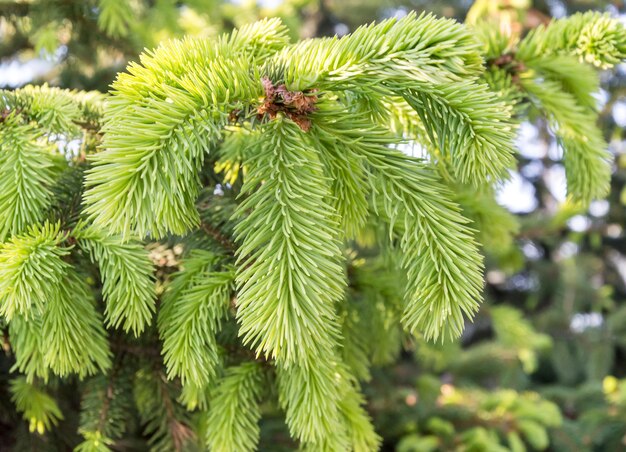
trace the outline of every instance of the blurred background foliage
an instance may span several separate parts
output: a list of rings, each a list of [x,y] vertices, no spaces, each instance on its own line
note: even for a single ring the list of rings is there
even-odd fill
[[[379,355],[365,389],[378,432],[384,439],[383,449],[409,452],[448,450],[478,451],[523,450],[585,451],[626,451],[626,221],[626,64],[602,75],[602,89],[594,95],[601,107],[601,125],[615,158],[610,198],[593,202],[588,210],[581,210],[565,202],[565,181],[560,149],[541,118],[521,125],[519,134],[520,162],[509,183],[499,188],[499,201],[515,214],[520,229],[514,241],[498,231],[497,222],[481,224],[487,259],[485,304],[459,342],[444,345],[428,343],[418,337],[405,344],[405,349]],[[143,50],[169,38],[188,34],[213,36],[264,16],[280,16],[290,28],[294,38],[346,34],[361,24],[417,10],[470,22],[491,17],[520,34],[550,19],[589,9],[607,11],[626,22],[626,7],[621,0],[499,0],[458,1],[400,0],[187,0],[36,0],[0,1],[0,86],[18,86],[32,81],[70,88],[107,90],[115,75]],[[270,417],[263,424],[263,447],[270,451],[293,447]],[[394,279],[382,267],[364,272],[364,278]],[[61,427],[78,421],[69,417],[62,421],[58,435],[73,429]],[[382,328],[371,328],[382,332],[379,341],[399,332]],[[384,297],[397,297],[392,284]],[[0,451],[4,441],[0,432]]]

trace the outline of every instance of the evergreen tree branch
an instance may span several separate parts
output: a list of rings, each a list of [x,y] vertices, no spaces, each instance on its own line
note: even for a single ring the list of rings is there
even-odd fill
[[[475,81],[482,68],[482,57],[477,53],[478,45],[463,27],[425,15],[418,17],[411,14],[398,21],[392,19],[379,24],[360,28],[352,34],[340,39],[304,41],[287,48],[270,61],[264,70],[272,80],[283,80],[289,90],[304,91],[316,89],[322,92],[331,91],[353,90],[374,98],[384,96],[402,96],[418,112],[432,142],[445,155],[450,156],[451,163],[461,181],[477,184],[506,178],[507,170],[514,164],[510,111],[487,88],[485,84]],[[441,61],[455,62],[442,67]]]
[[[121,438],[126,428],[128,412],[132,409],[132,399],[128,397],[128,393],[132,391],[131,382],[125,366],[125,362],[118,357],[116,361],[108,374],[95,376],[86,382],[81,405],[80,425],[79,430],[84,439],[76,448],[76,452],[108,452],[116,440]]]
[[[209,449],[216,452],[231,452],[254,450],[258,447],[260,433],[259,422],[261,415],[259,403],[263,388],[264,381],[261,369],[257,363],[243,363],[236,367],[229,368],[221,379],[211,398],[210,407],[206,421],[207,434],[206,439]]]
[[[581,61],[604,69],[612,67],[626,58],[626,27],[618,21],[605,14],[591,11],[584,13],[578,13],[568,17],[552,21],[547,27],[541,26],[531,31],[527,37],[520,42],[517,55],[523,62],[539,56],[544,57],[563,54],[572,55],[577,55]]]
[[[54,373],[60,376],[65,376],[72,372],[82,377],[104,371],[111,366],[111,359],[106,332],[103,326],[101,317],[94,307],[95,301],[91,292],[84,279],[71,269],[59,283],[54,296],[47,301],[47,305],[42,317],[42,335],[45,339],[44,362]]]
[[[182,451],[189,446],[194,437],[193,431],[189,425],[189,421],[182,409],[175,401],[174,389],[160,369],[151,369],[145,368],[136,373],[134,388],[135,402],[144,426],[144,432],[149,438],[150,449],[155,452]]]
[[[173,41],[142,57],[142,65],[132,65],[129,74],[122,74],[113,85],[114,95],[107,113],[103,146],[107,150],[93,157],[94,166],[86,178],[86,211],[97,226],[110,228],[127,236],[135,232],[141,236],[149,235],[158,238],[168,233],[184,234],[199,223],[195,203],[200,187],[198,172],[211,145],[221,139],[223,127],[229,122],[231,112],[255,101],[262,94],[262,87],[253,65],[255,59],[265,57],[285,44],[285,29],[277,20],[265,20],[244,28],[215,42],[201,39]]]
[[[24,374],[28,383],[34,382],[36,377],[47,383],[49,376],[49,370],[44,361],[44,339],[42,335],[42,322],[40,317],[34,317],[26,320],[21,316],[14,316],[9,325],[9,334],[11,341],[11,345],[15,358],[15,363],[11,370]]]
[[[611,157],[601,132],[596,126],[596,117],[595,113],[580,106],[572,95],[561,90],[557,83],[547,80],[537,83],[531,73],[521,79],[522,86],[529,95],[534,103],[545,115],[549,121],[553,131],[564,150],[564,161],[568,185],[568,195],[576,202],[588,203],[592,200],[604,197],[608,193],[611,174],[610,161]]]
[[[99,266],[103,282],[103,292],[106,303],[105,318],[110,325],[117,327],[122,324],[125,331],[132,330],[136,337],[148,325],[155,310],[155,293],[153,277],[154,270],[147,253],[141,244],[137,242],[125,242],[119,237],[113,236],[89,226],[81,222],[73,231],[72,235],[81,249],[88,253],[92,261]]]
[[[19,339],[15,342],[18,368],[24,369],[29,376],[45,374],[41,367],[50,368],[54,373],[63,376],[75,371],[81,377],[109,367],[110,359],[106,334],[94,305],[93,295],[85,282],[64,259],[71,249],[61,246],[67,235],[60,233],[60,226],[47,223],[42,226],[37,225],[29,228],[26,234],[14,237],[0,248],[0,299],[3,315],[10,320],[17,314],[21,315],[16,333]],[[35,324],[41,328],[32,339],[23,337]],[[34,322],[32,326],[24,327],[24,322]],[[24,350],[20,350],[20,344],[24,346]]]
[[[158,322],[160,336],[163,343],[164,362],[168,370],[168,378],[180,377],[182,385],[192,384],[198,387],[205,387],[214,380],[221,365],[216,338],[221,322],[228,312],[234,283],[234,270],[217,271],[213,268],[216,257],[212,253],[204,252],[194,254],[183,263],[184,270],[175,277],[170,291],[164,299]]]
[[[369,203],[368,199],[369,185],[363,159],[345,159],[342,143],[330,140],[326,137],[314,137],[313,139],[318,141],[317,148],[323,151],[319,153],[320,158],[330,179],[330,189],[332,196],[331,201],[335,210],[339,214],[342,228],[345,232],[346,238],[354,238],[366,223],[369,213]]]
[[[90,128],[97,124],[102,113],[103,96],[96,92],[77,92],[46,86],[35,86],[29,85],[13,91],[0,90],[0,106],[2,110],[12,111],[21,116],[28,122],[34,123],[39,131],[45,134],[61,135],[66,139],[80,138],[81,133],[80,124],[88,124]]]
[[[333,437],[336,445],[341,445],[340,450],[347,448],[346,438],[341,430],[340,417],[338,408],[341,397],[341,380],[344,376],[337,373],[339,364],[336,357],[331,354],[329,358],[291,364],[287,365],[281,361],[277,362],[277,381],[280,406],[285,410],[287,424],[291,435],[305,443],[322,443],[328,437]]]
[[[538,76],[543,77],[547,80],[560,84],[560,89],[574,97],[579,105],[593,111],[597,111],[597,100],[593,97],[600,89],[600,83],[598,74],[594,67],[589,65],[581,65],[574,56],[564,55],[558,55],[556,56],[543,56],[524,61],[525,66],[530,69],[536,71]]]
[[[326,134],[340,141],[348,153],[365,156],[370,165],[372,188],[379,210],[397,230],[401,237],[401,246],[403,253],[402,266],[407,272],[408,282],[406,294],[407,303],[403,317],[404,326],[411,332],[422,330],[425,336],[430,339],[459,337],[464,325],[463,314],[471,318],[477,309],[482,287],[482,259],[478,252],[471,229],[466,226],[468,221],[460,213],[459,207],[452,200],[452,194],[422,162],[385,147],[386,143],[393,142],[386,130],[373,125],[366,118],[351,118],[350,123],[346,122],[334,111],[320,112],[316,126],[316,133],[320,135]]]
[[[47,209],[52,201],[52,189],[55,174],[53,158],[49,148],[42,140],[41,134],[30,125],[22,124],[16,114],[12,113],[5,117],[0,126],[0,208],[3,214],[0,220],[0,243],[12,235],[21,233],[29,226],[42,220]]]
[[[301,41],[286,48],[268,63],[265,71],[272,80],[283,80],[289,90],[300,91],[315,87],[322,91],[352,88],[359,82],[371,89],[376,91],[376,83],[380,81],[400,80],[428,83],[441,83],[477,78],[482,70],[482,58],[478,51],[478,44],[464,26],[448,19],[438,19],[429,14],[416,15],[412,12],[400,20],[392,19],[361,27],[351,34],[341,38],[327,38]]]
[[[61,246],[66,236],[61,232],[58,224],[54,225],[46,223],[44,226],[33,225],[22,235],[13,236],[11,240],[0,247],[0,313],[10,321],[17,314],[22,315],[25,320],[38,316],[44,312],[46,303],[57,295],[56,291],[62,280],[70,268],[69,264],[62,259],[70,253],[70,248]]]
[[[339,333],[333,303],[342,298],[345,285],[344,272],[340,264],[341,254],[337,240],[340,234],[335,214],[326,201],[329,195],[328,181],[324,174],[318,155],[302,130],[294,123],[287,120],[278,120],[268,124],[255,145],[255,157],[248,162],[250,167],[242,191],[242,196],[247,196],[236,210],[240,221],[235,230],[239,242],[237,283],[238,287],[237,316],[243,341],[267,356],[289,362],[305,361],[312,356],[323,356],[334,348]]]
[[[134,13],[131,7],[131,3],[126,0],[99,0],[99,6],[100,12],[98,16],[98,26],[110,37],[126,36],[132,23],[131,20],[134,14]]]
[[[21,316],[14,316],[9,325],[9,336],[11,339],[11,345],[15,358],[15,363],[11,369],[13,372],[18,371],[24,374],[28,383],[33,383],[36,377],[47,383],[49,375],[49,370],[46,366],[43,356],[43,338],[41,332],[41,318],[36,317],[26,320]]]
[[[23,413],[23,418],[29,422],[29,428],[30,432],[36,432],[42,435],[46,431],[50,430],[54,426],[58,424],[58,421],[64,419],[63,415],[56,402],[52,397],[22,377],[19,377],[12,380],[10,384],[11,399],[15,403],[17,410]]]

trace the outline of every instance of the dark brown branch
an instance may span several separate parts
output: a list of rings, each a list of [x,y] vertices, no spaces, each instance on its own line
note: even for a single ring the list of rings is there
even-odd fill
[[[174,445],[175,451],[182,451],[185,444],[188,440],[194,436],[193,431],[186,425],[177,419],[172,401],[169,393],[167,389],[167,376],[161,371],[157,371],[156,377],[168,421],[167,423]]]
[[[218,243],[227,251],[234,254],[237,249],[237,245],[226,235],[218,228],[209,223],[203,222],[201,225],[202,230],[206,233]]]
[[[105,390],[104,395],[104,399],[98,422],[98,426],[97,431],[102,432],[104,437],[104,431],[106,424],[110,407],[111,402],[113,398],[114,394],[113,395],[114,384],[117,374],[121,367],[121,359],[118,358],[114,366],[108,379],[108,383]]]

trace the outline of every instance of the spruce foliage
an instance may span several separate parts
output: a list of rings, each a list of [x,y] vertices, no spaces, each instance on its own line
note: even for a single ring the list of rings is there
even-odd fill
[[[362,27],[346,37],[289,42],[287,29],[276,19],[262,20],[216,39],[191,38],[169,41],[146,53],[117,77],[108,96],[42,87],[0,92],[0,205],[7,214],[0,220],[0,310],[14,356],[12,390],[14,404],[38,433],[51,429],[64,415],[45,388],[76,374],[83,388],[78,451],[110,451],[131,426],[124,414],[135,410],[151,450],[253,450],[259,446],[262,414],[281,408],[290,436],[306,450],[375,450],[382,445],[368,414],[360,385],[370,377],[370,367],[394,361],[408,337],[423,344],[457,339],[479,308],[483,283],[481,244],[496,247],[510,240],[518,225],[495,203],[494,186],[506,179],[515,162],[515,128],[528,113],[544,115],[563,148],[570,200],[582,205],[607,194],[610,162],[591,95],[598,85],[594,67],[606,69],[626,58],[626,29],[605,15],[586,14],[558,20],[518,41],[478,22],[471,28],[433,15],[412,15]],[[520,420],[507,439],[512,448],[525,441],[535,448],[546,448],[545,429],[557,420],[528,416],[529,395],[506,406]],[[128,19],[124,1],[100,1],[99,24],[112,36],[123,35]],[[499,309],[492,316],[517,322],[516,331],[495,331],[503,340],[534,335],[517,313]],[[408,143],[419,143],[425,155],[414,158],[399,150]],[[492,399],[474,396],[486,407],[515,397],[505,392]],[[490,433],[476,430],[468,442],[488,441]],[[162,250],[179,250],[171,266]],[[540,347],[541,338],[528,345],[529,353]],[[71,183],[84,175],[84,190]],[[139,240],[151,241],[150,254]]]

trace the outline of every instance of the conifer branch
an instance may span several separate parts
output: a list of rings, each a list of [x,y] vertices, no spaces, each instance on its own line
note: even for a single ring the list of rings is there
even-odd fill
[[[221,379],[211,398],[210,407],[206,421],[207,435],[206,441],[210,450],[217,452],[232,452],[248,450],[255,450],[258,446],[260,434],[259,422],[261,415],[259,405],[260,397],[263,392],[263,377],[259,364],[247,362],[235,367],[229,368]]]
[[[126,36],[132,23],[131,17],[135,14],[131,7],[131,3],[126,0],[99,0],[99,7],[100,11],[98,17],[98,26],[109,36],[113,37]]]
[[[513,128],[510,119],[510,110],[505,104],[496,99],[488,89],[487,85],[481,83],[466,82],[431,86],[424,90],[412,89],[404,90],[404,98],[407,102],[418,114],[431,143],[450,164],[459,181],[475,185],[499,181],[507,178],[507,170],[512,168],[514,163],[514,149],[512,141]]]
[[[230,113],[258,99],[262,92],[260,76],[255,76],[254,61],[265,57],[285,43],[285,28],[275,20],[266,20],[243,28],[230,36],[224,36],[216,42],[202,39],[173,41],[142,57],[143,66],[133,65],[130,74],[122,74],[113,86],[115,96],[108,111],[103,145],[107,150],[93,157],[95,166],[87,175],[86,211],[97,226],[110,228],[127,236],[135,232],[141,236],[150,235],[158,239],[168,233],[184,234],[200,222],[194,205],[200,189],[198,172],[211,145],[222,138],[222,129],[229,121]]]
[[[530,60],[526,60],[524,64],[530,70],[535,71],[547,80],[559,85],[558,89],[571,95],[575,98],[577,104],[593,112],[597,112],[597,101],[593,96],[600,90],[600,82],[598,73],[593,66],[589,65],[580,64],[574,56],[566,55],[560,55],[556,56],[543,56],[534,58]]]
[[[25,320],[41,315],[44,311],[44,303],[56,296],[56,289],[60,285],[60,281],[67,273],[70,266],[63,258],[69,254],[70,248],[61,246],[66,236],[61,232],[59,225],[46,224],[42,227],[38,225],[30,227],[26,233],[22,235],[14,236],[10,242],[4,243],[0,249],[0,313],[10,321],[17,314],[22,315]]]
[[[80,377],[105,371],[111,364],[111,357],[106,333],[100,316],[95,309],[93,296],[85,282],[80,276],[73,271],[68,271],[65,277],[59,283],[55,296],[48,301],[48,305],[42,316],[42,335],[45,339],[44,363],[56,374],[64,377],[70,373],[75,373]]]
[[[104,328],[99,315],[95,309],[93,296],[86,283],[63,258],[68,255],[70,249],[61,246],[66,236],[60,232],[59,226],[46,223],[42,226],[32,226],[25,235],[14,237],[0,248],[0,270],[4,273],[0,285],[0,299],[3,315],[10,319],[20,313],[21,322],[40,322],[41,329],[35,336],[40,336],[39,343],[26,338],[13,344],[17,347],[20,342],[27,346],[30,353],[17,350],[19,366],[32,373],[42,373],[39,359],[56,374],[63,376],[75,371],[80,377],[107,369],[110,364],[110,357]],[[18,336],[26,331],[18,331]]]
[[[44,361],[44,338],[42,332],[42,322],[40,317],[35,317],[26,321],[22,316],[15,316],[9,324],[9,333],[11,340],[11,345],[15,358],[15,363],[11,371],[18,371],[24,374],[28,383],[33,383],[37,377],[47,383],[49,376],[49,370]]]
[[[337,240],[339,234],[336,215],[326,201],[329,194],[327,181],[317,154],[307,142],[305,132],[286,120],[277,120],[267,125],[255,144],[255,154],[242,189],[242,196],[248,196],[238,207],[237,214],[240,221],[235,230],[237,240],[242,243],[238,251],[237,296],[237,318],[244,343],[252,345],[259,353],[288,362],[306,361],[310,356],[318,356],[334,348],[338,332],[333,303],[341,298],[345,285],[343,270],[340,264],[341,254]]]
[[[132,330],[135,335],[140,334],[149,323],[155,310],[155,294],[153,278],[153,267],[144,248],[138,242],[125,242],[120,237],[112,236],[104,232],[88,226],[84,223],[80,223],[73,229],[72,236],[76,241],[79,247],[89,254],[91,260],[99,266],[103,281],[103,292],[106,303],[105,317],[110,325],[117,327],[122,324],[125,331]]]
[[[152,450],[159,452],[174,451],[179,452],[189,445],[194,435],[188,420],[181,407],[175,403],[174,389],[167,379],[164,373],[158,368],[153,369],[143,368],[135,376],[134,392],[136,405],[144,425],[144,432],[149,438],[148,443]]]
[[[518,111],[523,111],[524,105],[529,103],[534,106],[545,116],[563,149],[569,196],[573,201],[584,204],[606,195],[610,176],[610,156],[601,133],[595,125],[597,118],[597,106],[593,94],[599,88],[599,79],[593,67],[609,68],[626,58],[626,28],[606,14],[588,12],[553,21],[548,26],[536,28],[521,40],[490,30],[487,23],[479,25],[478,29],[491,65],[486,78],[494,90],[500,91],[514,103]]]
[[[29,422],[29,428],[30,432],[36,432],[42,435],[64,418],[63,415],[56,402],[52,397],[25,379],[20,377],[11,381],[10,385],[11,399],[15,403],[17,410],[23,413],[23,418]]]
[[[341,380],[343,376],[338,373],[339,364],[332,354],[332,359],[315,360],[287,365],[279,361],[276,368],[279,400],[281,406],[285,411],[287,424],[292,436],[305,443],[321,443],[328,437],[334,437],[339,429],[340,425],[340,417],[338,408],[341,398]],[[344,437],[343,448],[347,445]]]
[[[213,382],[221,365],[216,338],[221,322],[228,313],[234,282],[234,270],[217,271],[214,267],[218,257],[208,252],[197,252],[184,262],[184,270],[175,276],[172,286],[165,298],[159,316],[158,328],[163,344],[164,361],[168,371],[168,378],[180,377],[182,385],[191,384],[197,387],[204,387]]]
[[[611,157],[607,149],[607,145],[600,131],[595,125],[596,115],[591,111],[580,106],[572,95],[559,89],[558,83],[545,80],[540,84],[529,77],[521,80],[522,85],[549,120],[553,131],[564,150],[564,159],[566,174],[568,182],[568,195],[575,201],[579,201],[586,204],[592,200],[604,197],[608,193],[611,171],[610,161]]]
[[[546,27],[541,26],[535,29],[519,44],[518,56],[523,61],[528,60],[534,57],[567,54],[578,56],[581,61],[604,69],[612,67],[626,58],[626,27],[606,14],[591,11],[584,13],[578,13],[571,16],[553,21]]]
[[[116,79],[103,114],[103,96],[42,87],[0,92],[0,209],[7,213],[0,221],[0,319],[9,330],[18,378],[13,392],[19,409],[35,421],[35,429],[48,429],[60,416],[54,401],[33,383],[76,374],[80,379],[94,375],[83,387],[79,451],[104,451],[115,447],[125,430],[124,414],[133,410],[127,387],[134,383],[134,401],[151,450],[188,450],[196,440],[215,450],[248,450],[258,447],[264,387],[273,384],[290,433],[306,451],[375,450],[382,444],[366,411],[358,380],[370,378],[370,367],[396,360],[406,337],[403,328],[418,340],[457,338],[478,309],[482,288],[482,262],[475,234],[488,249],[509,246],[518,223],[496,203],[494,187],[514,164],[512,144],[516,125],[534,108],[545,116],[563,149],[570,198],[583,204],[606,194],[611,170],[603,136],[595,126],[598,77],[593,67],[613,66],[626,57],[624,26],[596,13],[559,20],[519,41],[481,24],[475,32],[451,20],[413,14],[365,26],[342,38],[315,39],[289,44],[286,28],[277,20],[264,20],[215,39],[189,38],[167,42],[143,55]],[[132,28],[126,13],[135,7],[119,0],[101,0],[99,22],[109,35],[122,35]],[[138,237],[163,238],[163,248],[173,248],[170,269],[180,271],[155,273]],[[146,331],[158,308],[157,336],[130,345],[120,332],[109,342],[95,297],[101,286],[105,324],[138,335]],[[53,144],[80,139],[80,156],[55,159]],[[411,158],[397,149],[409,142],[423,149],[425,159]],[[526,438],[544,427],[531,420],[518,427]],[[85,193],[77,186],[87,157],[93,165],[86,173]],[[494,326],[498,336],[523,332]],[[98,269],[103,283],[90,285]],[[157,307],[156,292],[164,290],[161,304]],[[140,365],[126,365],[127,353]]]
[[[114,364],[109,373],[105,375],[99,375],[87,380],[83,398],[81,402],[81,411],[79,431],[85,440],[76,447],[77,452],[94,452],[98,451],[108,452],[116,440],[122,436],[126,428],[126,420],[128,413],[132,408],[131,399],[128,395],[132,390],[128,370],[124,368],[126,362],[118,355]]]
[[[42,134],[29,125],[23,124],[14,113],[10,113],[2,122],[0,126],[0,208],[3,214],[0,220],[0,242],[5,240],[13,234],[22,232],[29,226],[41,221],[44,217],[45,212],[52,202],[52,187],[55,175],[53,158],[49,147],[42,140]]]
[[[67,139],[79,138],[81,133],[80,124],[88,124],[91,128],[96,126],[102,114],[102,104],[103,98],[102,94],[95,92],[78,92],[46,86],[29,86],[14,91],[0,90],[0,106],[5,110],[16,112],[28,123],[33,123],[39,131],[45,134],[57,134],[63,136]]]
[[[479,254],[470,229],[464,225],[468,222],[460,213],[460,209],[452,200],[452,195],[425,164],[384,146],[385,142],[394,141],[385,130],[370,123],[364,118],[354,118],[346,124],[338,113],[329,110],[323,113],[329,118],[319,118],[327,123],[317,122],[319,135],[325,134],[341,142],[346,152],[365,156],[370,168],[373,194],[380,211],[400,233],[403,256],[402,266],[408,272],[407,303],[402,321],[411,333],[420,330],[429,338],[457,337],[461,334],[464,323],[463,315],[471,317],[477,309],[482,287],[482,260]]]

